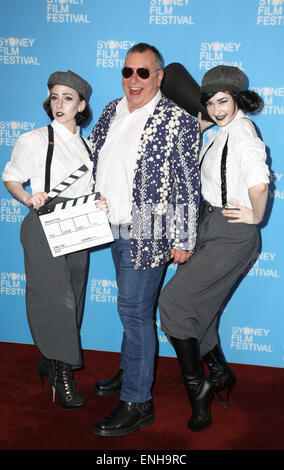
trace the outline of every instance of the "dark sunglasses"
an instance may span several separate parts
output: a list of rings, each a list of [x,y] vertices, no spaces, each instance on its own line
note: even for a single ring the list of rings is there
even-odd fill
[[[160,70],[161,69],[156,69],[152,71],[146,68],[144,68],[140,67],[142,68],[137,68],[136,71],[139,77],[143,79],[148,79],[150,76],[150,74],[156,71]],[[122,76],[127,79],[131,77],[135,70],[133,68],[129,67],[124,67],[122,70]]]

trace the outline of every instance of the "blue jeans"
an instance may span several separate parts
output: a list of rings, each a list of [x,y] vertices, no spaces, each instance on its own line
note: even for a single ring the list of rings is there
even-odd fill
[[[131,260],[130,253],[130,239],[125,239],[120,236],[112,245],[111,250],[116,272],[116,276],[118,288],[118,312],[124,329],[121,353],[121,367],[125,373],[120,397],[122,401],[133,402],[144,402],[151,399],[151,389],[153,381],[154,371],[154,363],[156,348],[156,341],[154,310],[164,269],[164,266],[149,269],[141,271],[134,270]]]

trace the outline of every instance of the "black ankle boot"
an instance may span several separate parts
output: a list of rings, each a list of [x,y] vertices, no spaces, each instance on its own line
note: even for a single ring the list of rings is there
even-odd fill
[[[127,402],[120,400],[118,406],[106,417],[98,421],[95,425],[93,432],[96,435],[109,437],[118,436],[124,436],[132,433],[138,429],[149,425],[154,422],[154,412],[152,400],[140,403],[134,402]]]
[[[217,396],[226,408],[231,390],[236,381],[235,377],[233,373],[226,362],[218,345],[216,345],[211,351],[206,354],[203,358],[209,369],[210,373],[209,380],[212,385]],[[225,402],[220,396],[219,391],[223,390],[227,388],[227,394]]]
[[[49,377],[50,382],[52,386],[53,394],[53,403],[55,400],[55,395],[57,391],[57,393],[62,407],[68,409],[75,409],[83,406],[84,402],[82,398],[78,394],[76,391],[76,385],[73,378],[72,367],[71,365],[63,362],[57,361],[52,361],[52,370]]]
[[[202,372],[199,357],[199,350],[198,341],[194,338],[183,340],[171,337],[172,343],[175,349],[182,373],[183,378],[187,391],[192,410],[192,415],[188,423],[188,427],[193,431],[200,431],[207,428],[212,424],[212,420],[210,412],[210,406],[214,391],[212,386],[208,380],[204,376]]]
[[[96,383],[93,390],[95,394],[100,396],[109,397],[120,396],[121,389],[124,375],[124,370],[120,369],[119,370],[112,378],[106,380],[100,381]]]

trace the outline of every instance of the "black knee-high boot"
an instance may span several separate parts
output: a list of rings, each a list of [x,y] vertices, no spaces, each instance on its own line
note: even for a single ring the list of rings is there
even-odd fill
[[[202,358],[208,366],[210,373],[209,379],[219,399],[223,404],[227,408],[228,401],[230,392],[236,380],[234,375],[224,358],[221,351],[219,345],[217,345]],[[222,400],[218,391],[227,389],[227,395],[225,401]]]
[[[208,380],[204,376],[201,369],[199,354],[199,347],[197,339],[193,338],[182,340],[177,338],[171,337],[171,340],[175,350],[181,369],[183,378],[187,391],[192,409],[192,415],[188,423],[188,427],[193,431],[200,431],[207,428],[212,424],[212,420],[210,412],[210,406],[214,391],[212,386]]]

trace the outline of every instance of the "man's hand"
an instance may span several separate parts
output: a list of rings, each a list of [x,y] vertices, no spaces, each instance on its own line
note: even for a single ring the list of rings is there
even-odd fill
[[[105,197],[101,196],[100,196],[98,201],[96,203],[97,207],[101,210],[103,210],[106,214],[108,211],[108,207],[107,202]]]
[[[173,258],[173,263],[177,264],[175,263],[181,264],[187,261],[192,255],[193,254],[187,251],[175,249],[171,249],[170,252],[171,258]]]

